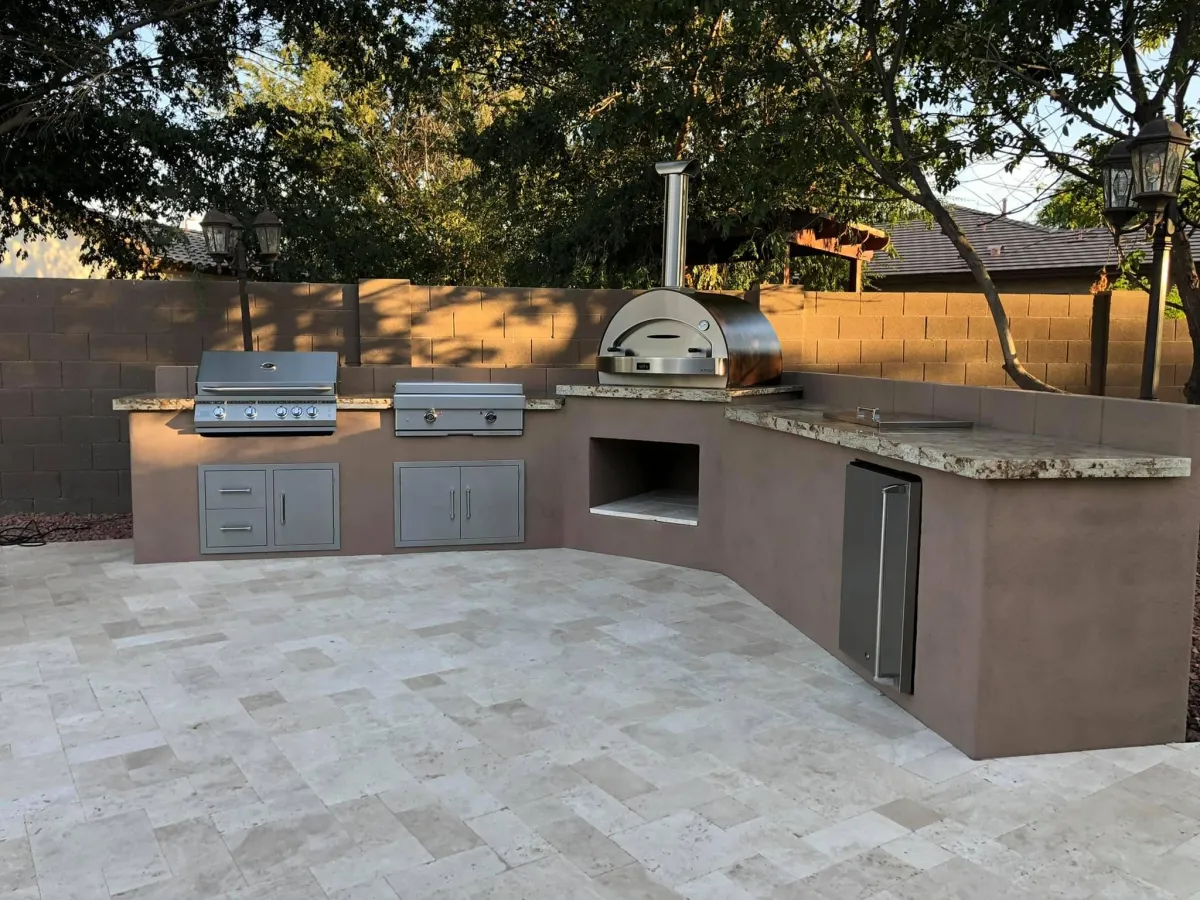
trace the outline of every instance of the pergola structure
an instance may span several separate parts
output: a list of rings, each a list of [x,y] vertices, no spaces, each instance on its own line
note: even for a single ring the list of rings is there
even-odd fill
[[[884,231],[858,223],[843,223],[815,210],[792,210],[783,213],[778,228],[784,235],[788,248],[789,259],[817,255],[844,258],[850,263],[845,290],[861,292],[864,263],[873,258],[875,252],[886,248],[890,239]],[[761,226],[736,226],[727,233],[697,223],[689,229],[687,256],[689,264],[725,264],[751,257],[746,244],[753,243],[762,251],[769,233]],[[790,265],[784,268],[783,284],[790,283]]]

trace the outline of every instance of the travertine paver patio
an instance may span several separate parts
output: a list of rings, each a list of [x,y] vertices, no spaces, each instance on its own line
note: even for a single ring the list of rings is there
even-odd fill
[[[878,900],[1189,897],[1200,890],[1200,751],[1180,745],[978,763],[964,758],[731,583],[708,573],[569,551],[494,552],[204,563],[134,568],[125,541],[0,550],[0,896],[48,900],[180,898],[574,900],[578,898],[874,898]]]

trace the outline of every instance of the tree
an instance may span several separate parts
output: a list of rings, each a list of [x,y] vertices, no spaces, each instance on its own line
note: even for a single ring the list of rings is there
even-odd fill
[[[149,247],[166,239],[160,224],[193,211],[186,206],[178,186],[184,175],[195,170],[201,157],[202,123],[211,111],[222,106],[236,85],[235,62],[241,57],[266,55],[286,41],[346,63],[347,72],[368,77],[399,66],[413,30],[399,5],[378,0],[120,0],[43,0],[7,8],[0,32],[0,244],[22,231],[27,238],[76,232],[84,239],[86,262],[104,262],[115,273],[139,271],[146,263]]]
[[[474,166],[457,153],[457,117],[470,111],[470,99],[456,94],[412,91],[401,79],[349,80],[325,60],[288,47],[272,66],[246,62],[240,85],[227,111],[206,123],[205,162],[186,183],[194,198],[213,197],[222,208],[251,210],[269,204],[287,223],[289,253],[279,264],[280,273],[291,280],[354,281],[360,278],[402,275],[425,283],[503,283],[505,260],[518,249],[503,238],[504,210],[492,195],[469,189]]]
[[[1026,370],[1018,357],[1004,306],[983,260],[962,231],[941,197],[954,186],[959,175],[978,150],[978,137],[962,130],[963,110],[971,107],[970,83],[956,63],[969,50],[948,37],[946,25],[955,18],[944,3],[921,0],[834,0],[819,22],[800,6],[778,0],[771,5],[780,31],[787,36],[793,63],[820,87],[822,112],[838,124],[882,189],[924,209],[951,242],[972,273],[986,299],[999,339],[1005,373],[1021,388],[1056,391]]]
[[[1027,158],[1043,163],[1062,178],[1060,198],[1052,199],[1044,216],[1060,222],[1095,222],[1099,208],[1099,176],[1095,163],[1116,140],[1129,136],[1164,111],[1195,133],[1196,115],[1190,104],[1200,62],[1199,0],[1117,0],[1110,2],[1084,0],[1054,5],[1025,2],[977,5],[952,1],[946,8],[948,39],[972,50],[946,67],[968,88],[973,102],[963,123],[975,153],[1007,156],[1014,166]],[[1174,279],[1193,344],[1193,369],[1183,391],[1189,403],[1200,403],[1200,284],[1183,220],[1177,207],[1169,211],[1176,224],[1172,250]],[[1187,171],[1183,190],[1186,198],[1197,194],[1196,172]]]
[[[508,267],[514,282],[639,288],[657,282],[661,241],[661,185],[652,164],[665,159],[691,157],[702,161],[702,171],[692,192],[692,225],[726,235],[735,228],[752,232],[742,263],[706,273],[706,284],[740,288],[780,273],[783,263],[780,225],[788,211],[816,207],[843,220],[884,221],[898,206],[898,199],[872,197],[873,184],[833,122],[805,111],[820,92],[787,61],[783,35],[767,20],[760,0],[607,0],[533,0],[518,5],[504,0],[444,0],[434,8],[432,32],[418,67],[430,82],[482,92],[489,114],[464,123],[464,151],[478,167],[481,189],[505,198],[523,254]]]

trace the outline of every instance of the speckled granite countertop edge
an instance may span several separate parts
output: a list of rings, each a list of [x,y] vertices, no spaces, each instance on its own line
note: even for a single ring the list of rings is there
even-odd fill
[[[730,420],[811,439],[968,478],[982,480],[1169,478],[1190,476],[1191,460],[1186,457],[1135,451],[1044,436],[977,427],[970,430],[880,434],[872,429],[823,419],[824,407],[770,403],[727,408],[725,415]]]

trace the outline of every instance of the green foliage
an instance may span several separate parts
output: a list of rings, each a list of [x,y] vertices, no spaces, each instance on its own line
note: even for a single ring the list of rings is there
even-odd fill
[[[208,114],[224,105],[236,85],[235,64],[239,56],[268,54],[283,42],[291,42],[346,64],[348,74],[368,77],[398,66],[410,33],[396,5],[377,0],[66,0],[8,4],[0,30],[0,244],[20,231],[31,237],[77,233],[84,239],[84,262],[106,264],[113,274],[138,272],[147,264],[147,248],[170,237],[158,223],[178,220],[196,209],[182,184],[207,161]]]
[[[662,183],[652,166],[663,159],[695,158],[703,169],[692,185],[690,229],[714,235],[749,234],[741,262],[697,275],[711,286],[736,287],[777,276],[783,269],[781,232],[789,211],[817,208],[844,219],[878,221],[895,207],[871,198],[874,181],[863,172],[851,147],[825,114],[818,91],[792,64],[785,39],[763,3],[752,0],[702,2],[626,0],[510,3],[506,0],[446,0],[437,6],[423,74],[434,85],[455,84],[478,96],[489,113],[464,122],[464,152],[478,165],[477,189],[503,198],[521,240],[507,270],[512,283],[642,288],[659,280]]]

